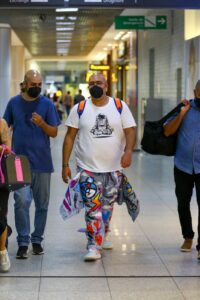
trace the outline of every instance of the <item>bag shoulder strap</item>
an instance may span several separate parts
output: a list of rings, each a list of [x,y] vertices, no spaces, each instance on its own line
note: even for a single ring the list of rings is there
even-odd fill
[[[6,147],[3,143],[1,146],[2,146],[2,150],[0,156],[0,176],[2,185],[4,182],[5,184],[5,177],[3,173],[2,166],[2,161],[3,157]]]
[[[113,98],[115,105],[119,113],[121,114],[122,112],[123,107],[122,102],[119,98]]]
[[[166,113],[168,114],[164,116],[159,122],[162,124],[164,124],[167,120],[169,118],[172,116],[173,116],[174,113],[180,112],[182,106],[184,106],[184,103],[179,103],[177,106],[168,113]]]
[[[86,102],[86,100],[83,100],[79,102],[78,106],[77,111],[79,118],[80,118],[85,108]]]

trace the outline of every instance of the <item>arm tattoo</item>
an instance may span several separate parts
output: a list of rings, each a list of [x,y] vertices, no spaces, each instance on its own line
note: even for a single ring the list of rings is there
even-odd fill
[[[2,143],[8,146],[10,146],[10,139],[9,130],[7,126],[3,123],[1,134],[1,139]]]

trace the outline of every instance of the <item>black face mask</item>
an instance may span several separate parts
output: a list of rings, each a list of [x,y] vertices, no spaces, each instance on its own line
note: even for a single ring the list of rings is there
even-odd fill
[[[197,98],[195,98],[195,103],[198,108],[200,108],[200,98],[195,97]]]
[[[92,88],[91,87],[89,91],[91,95],[91,96],[96,99],[101,98],[103,94],[103,89],[100,87],[96,85],[95,84]]]
[[[41,92],[41,88],[39,87],[30,87],[27,91],[28,95],[33,98],[37,98],[39,96]]]

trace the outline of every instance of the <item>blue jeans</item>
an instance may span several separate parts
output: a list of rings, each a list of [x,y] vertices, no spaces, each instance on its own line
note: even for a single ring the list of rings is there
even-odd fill
[[[32,172],[32,185],[20,189],[14,192],[15,206],[14,204],[15,210],[15,219],[16,229],[18,234],[17,239],[19,246],[28,246],[30,239],[32,243],[36,243],[40,244],[43,239],[44,232],[47,218],[47,214],[49,202],[50,192],[50,185],[51,173],[36,173]],[[34,198],[35,206],[34,231],[31,235],[31,240],[30,237],[30,221],[29,210],[32,200]]]

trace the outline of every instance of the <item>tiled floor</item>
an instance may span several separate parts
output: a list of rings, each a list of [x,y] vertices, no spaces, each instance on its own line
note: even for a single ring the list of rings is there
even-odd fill
[[[0,274],[0,300],[86,300],[144,300],[182,299],[195,300],[200,299],[200,264],[196,258],[195,244],[192,253],[181,253],[179,250],[182,240],[176,208],[176,200],[174,194],[173,171],[173,159],[165,157],[156,157],[138,152],[133,153],[133,165],[126,172],[135,189],[141,204],[141,212],[136,222],[132,223],[125,206],[116,206],[112,222],[112,231],[114,246],[113,251],[104,251],[102,259],[96,262],[86,263],[82,260],[85,252],[86,239],[83,233],[78,232],[79,228],[84,228],[84,212],[64,222],[59,215],[59,207],[65,190],[65,186],[61,179],[61,149],[65,128],[61,126],[59,137],[52,141],[52,150],[54,158],[55,172],[52,177],[51,198],[44,243],[45,251],[43,256],[33,256],[30,252],[28,260],[15,260],[17,245],[15,240],[16,234],[13,219],[13,200],[11,196],[10,203],[9,220],[14,230],[13,234],[10,239],[9,250],[12,266],[10,272],[6,274]],[[192,204],[192,211],[195,231],[196,231],[197,207],[194,197]]]

